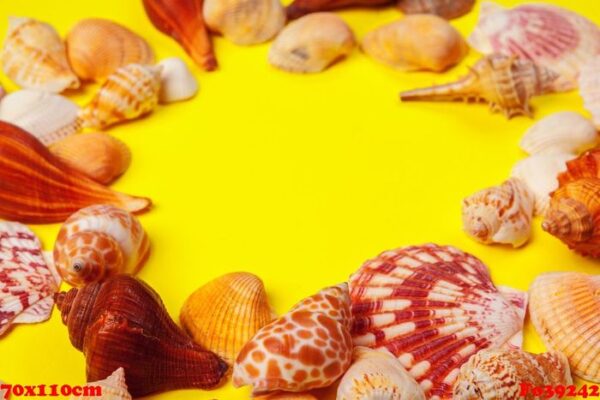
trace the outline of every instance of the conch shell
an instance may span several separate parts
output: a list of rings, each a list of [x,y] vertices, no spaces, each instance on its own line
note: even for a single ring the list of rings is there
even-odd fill
[[[534,206],[534,195],[526,185],[519,179],[513,177],[506,181],[502,185],[485,189],[470,196],[463,201],[462,213],[464,229],[469,236],[485,244],[496,243],[510,244],[514,247],[519,247],[526,243],[531,233],[531,223]]]
[[[557,387],[558,385],[567,386],[573,384],[568,361],[564,354],[553,351],[537,355],[519,350],[499,350],[484,350],[471,357],[468,362],[463,365],[454,388],[453,400],[516,400],[523,399],[532,400],[540,398],[532,394],[533,387]],[[530,385],[527,396],[522,395],[522,386],[525,382]]]
[[[123,368],[117,368],[111,375],[104,379],[96,382],[91,382],[86,385],[89,393],[93,392],[95,395],[73,397],[70,399],[75,400],[79,399],[84,400],[96,400],[101,395],[102,400],[132,400],[131,394],[129,394],[126,382],[125,373]]]
[[[211,71],[217,69],[217,61],[215,57],[211,40],[204,21],[202,12],[203,8],[203,0],[143,0],[143,4],[147,15],[152,23],[159,31],[175,39],[191,57],[197,65],[207,71]]]
[[[426,400],[423,390],[415,380],[392,354],[386,351],[380,351],[358,346],[354,348],[352,365],[343,377],[338,388],[336,400],[361,400],[384,399],[401,399]]]
[[[310,13],[326,11],[330,11],[343,8],[354,7],[377,7],[392,3],[394,0],[294,0],[287,8],[287,14],[289,19],[295,19]]]
[[[582,154],[578,157],[566,162],[562,172],[557,175],[557,182],[562,186],[570,182],[575,181],[581,178],[600,178],[600,149],[592,149]]]
[[[406,14],[432,14],[437,15],[446,19],[452,19],[460,17],[470,12],[475,3],[475,0],[399,0],[398,5],[399,9]]]
[[[55,29],[46,23],[29,18],[9,17],[9,26],[7,35],[0,58],[5,74],[12,80],[21,87],[58,93],[68,89],[74,89],[79,87],[79,80],[69,67],[64,44]]]
[[[585,108],[590,112],[596,129],[600,130],[600,54],[581,67],[579,79],[580,94],[583,99]]]
[[[185,63],[179,57],[172,57],[163,60],[158,64],[161,68],[160,79],[161,79],[159,97],[160,103],[168,103],[186,100],[195,96],[199,90],[199,86],[197,81]]]
[[[115,192],[93,181],[65,165],[52,155],[46,147],[33,136],[13,125],[0,122],[0,217],[27,223],[49,223],[62,222],[79,209],[96,204],[111,204],[135,213],[143,213],[150,208],[151,202],[148,198],[135,197]]]
[[[398,69],[407,70],[429,70],[439,72],[443,71],[460,62],[468,52],[468,46],[458,31],[443,19],[432,15],[413,15],[396,22],[385,25],[371,32],[364,37],[361,47],[365,53],[378,61]]]
[[[169,316],[158,294],[146,284],[129,275],[115,275],[101,282],[94,282],[79,289],[75,288],[57,295],[56,302],[64,323],[68,328],[70,341],[75,348],[83,352],[86,358],[87,381],[102,380],[118,368],[124,368],[128,390],[134,398],[165,391],[188,388],[210,389],[216,387],[222,380],[229,367],[214,354],[193,343]]]
[[[426,88],[403,92],[399,95],[402,101],[441,101],[472,100],[489,103],[493,112],[502,111],[508,119],[518,115],[532,116],[529,101],[531,97],[548,93],[552,90],[552,84],[557,77],[556,74],[527,60],[522,60],[511,57],[494,55],[485,57],[474,65],[468,75],[453,83]]]
[[[148,43],[141,37],[122,25],[108,20],[96,19],[83,19],[73,27],[66,39],[68,60],[73,70],[80,79],[101,82],[119,68],[134,63],[145,65],[154,63],[154,54]]]
[[[314,13],[292,22],[282,30],[272,45],[269,55],[269,62],[274,66],[285,71],[300,73],[314,73],[322,71],[335,62],[351,53],[355,45],[354,35],[346,23],[339,17],[332,13]]]
[[[213,31],[223,34],[225,38],[239,45],[250,45],[262,43],[274,37],[283,27],[286,21],[285,10],[279,0],[204,0],[203,13],[206,24]]]
[[[182,308],[180,315],[181,325],[198,344],[215,353],[225,360],[228,364],[233,365],[242,347],[255,335],[258,330],[267,324],[274,318],[269,305],[263,282],[255,275],[244,272],[237,272],[224,275],[206,284],[193,293],[186,301]]]

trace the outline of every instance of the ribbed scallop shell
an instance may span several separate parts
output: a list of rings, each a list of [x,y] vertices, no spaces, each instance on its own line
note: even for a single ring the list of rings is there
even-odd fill
[[[459,368],[474,354],[482,349],[506,346],[519,337],[523,322],[516,307],[492,283],[488,269],[480,260],[453,247],[429,244],[421,246],[414,246],[388,251],[365,263],[349,280],[354,321],[352,331],[355,346],[365,346],[376,349],[386,349],[395,355],[409,372],[420,384],[429,399],[449,399]]]
[[[526,243],[531,233],[531,220],[533,215],[534,201],[534,195],[520,179],[512,177],[501,185],[482,190],[464,199],[462,209],[463,227],[469,236],[485,244],[496,243],[512,244],[516,248]]]
[[[29,18],[9,17],[9,24],[8,31],[0,58],[5,74],[12,80],[21,87],[58,93],[65,90],[79,87],[79,81],[76,75],[72,72],[68,63],[64,44],[55,29],[46,23]]]
[[[103,19],[84,19],[77,23],[68,34],[66,40],[68,60],[74,72],[83,80],[103,81],[107,77],[118,69],[132,63],[143,64],[154,64],[154,54],[148,43],[141,37],[122,25]]]
[[[179,57],[171,57],[163,60],[158,64],[161,68],[161,72],[160,76],[161,80],[159,98],[160,103],[169,103],[179,101],[186,100],[195,96],[199,90],[199,86],[197,81],[185,63]]]
[[[484,350],[471,357],[469,361],[461,367],[459,376],[454,387],[453,400],[516,400],[520,399],[533,400],[540,397],[534,397],[530,388],[527,396],[522,396],[521,384],[527,383],[535,387],[548,387],[567,386],[573,384],[567,359],[562,353],[554,351],[537,355],[518,350],[499,350]],[[558,399],[554,395],[551,399]]]
[[[194,292],[185,302],[180,313],[180,318],[182,326],[198,344],[220,356],[230,365],[234,364],[235,360],[243,346],[255,335],[258,330],[270,322],[273,317],[262,280],[253,274],[242,272],[237,272],[224,275],[206,284]]]
[[[581,67],[580,72],[579,81],[580,93],[583,99],[585,108],[590,112],[596,129],[600,130],[600,56],[597,56]]]
[[[536,278],[530,289],[530,302],[529,311],[534,327],[548,348],[562,352],[567,356],[572,372],[579,377],[596,383],[600,383],[600,327],[598,320],[600,313],[600,275],[590,275],[572,272],[542,274]]]
[[[348,25],[339,17],[332,13],[313,13],[292,22],[283,29],[273,43],[269,53],[269,62],[274,66],[285,71],[299,73],[316,73],[324,70],[337,61],[349,55],[352,51],[355,45],[354,35]]]
[[[471,11],[475,3],[475,0],[398,0],[398,7],[406,14],[434,14],[447,19],[453,19],[464,15]]]
[[[110,376],[103,380],[88,383],[86,386],[91,390],[97,391],[99,387],[102,400],[131,400],[132,397],[128,391],[124,368],[117,368]],[[98,399],[99,396],[89,395],[91,396],[84,396],[72,397],[72,399],[91,400]]]
[[[561,75],[554,85],[556,90],[569,90],[578,87],[577,78],[581,67],[591,58],[600,53],[600,29],[593,22],[582,16],[566,9],[547,4],[524,4],[508,10],[495,3],[487,2],[482,4],[480,20],[468,40],[472,47],[484,54],[502,54],[531,60]]]

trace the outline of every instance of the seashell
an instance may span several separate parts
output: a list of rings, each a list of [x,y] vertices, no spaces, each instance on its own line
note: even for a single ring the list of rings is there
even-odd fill
[[[535,387],[548,387],[567,386],[573,384],[568,361],[561,352],[550,352],[537,355],[518,350],[487,350],[480,351],[461,367],[459,376],[455,385],[453,400],[476,400],[480,399],[493,400],[512,400],[525,399],[532,400],[540,397],[533,396],[530,388],[528,395],[522,395],[522,383],[527,383]]]
[[[6,92],[4,88],[0,85],[0,101],[6,96]]]
[[[493,112],[502,111],[507,118],[519,115],[533,116],[528,102],[532,96],[550,93],[552,82],[556,79],[557,75],[542,67],[536,65],[530,61],[496,55],[492,55],[484,58],[474,65],[468,75],[453,83],[408,91],[403,92],[399,95],[402,101],[441,101],[472,100],[489,103]]]
[[[354,349],[353,356],[353,363],[341,380],[337,393],[336,400],[360,400],[383,399],[399,399],[426,400],[423,390],[415,380],[392,354],[386,351],[379,351],[359,346]]]
[[[283,27],[286,21],[285,10],[279,0],[204,0],[203,9],[203,15],[206,23],[210,30],[220,33],[227,39],[238,45],[251,45],[266,42],[275,36]]]
[[[351,363],[352,343],[349,331],[351,318],[347,284],[327,288],[295,305],[288,313],[262,328],[257,333],[243,348],[238,356],[233,369],[233,383],[235,387],[252,385],[255,394],[280,390],[294,392],[300,392],[329,386],[342,375]]]
[[[128,168],[131,162],[131,152],[125,143],[109,135],[102,133],[89,133],[70,136],[50,146],[50,152],[62,162],[73,169],[78,171],[97,182],[104,184],[110,184],[125,172]]]
[[[0,288],[0,336],[7,332],[15,323],[35,323],[45,321],[50,317],[54,303],[54,294],[58,291],[61,281],[52,265],[46,262],[39,239],[24,225],[13,222],[0,222]]]
[[[562,186],[570,182],[583,178],[600,178],[600,149],[593,149],[584,153],[578,157],[566,162],[562,172],[558,174],[557,179],[560,186]]]
[[[572,272],[542,274],[535,279],[530,289],[531,302],[529,308],[532,323],[545,344],[550,349],[564,353],[568,359],[572,372],[583,379],[594,382],[600,382],[600,335],[598,329],[598,315],[600,315],[600,275],[590,275]]]
[[[96,400],[101,394],[102,400],[132,400],[132,398],[128,391],[125,376],[124,368],[117,368],[111,375],[104,379],[96,382],[92,382],[87,384],[88,391],[94,391],[94,395],[72,397],[72,399],[91,400]]]
[[[160,79],[161,67],[147,66],[136,64],[130,64],[119,69],[109,76],[90,103],[81,111],[79,117],[84,128],[103,129],[114,124],[137,118],[153,111],[157,106],[160,87]]]
[[[226,361],[229,365],[233,365],[237,356],[244,345],[255,335],[258,330],[270,322],[273,318],[263,283],[257,276],[244,272],[237,272],[224,275],[206,284],[192,294],[183,305],[180,315],[181,325],[198,344],[215,353]]]
[[[550,199],[549,195],[558,187],[557,175],[566,169],[565,163],[576,156],[572,154],[561,154],[537,154],[524,159],[518,162],[512,169],[511,176],[520,179],[533,192],[535,200],[534,215],[544,215],[548,207]]]
[[[101,282],[93,282],[81,288],[59,293],[56,297],[57,306],[61,313],[63,323],[67,326],[71,344],[85,354],[87,381],[102,380],[119,367],[124,369],[128,390],[134,398],[158,392],[189,388],[209,389],[219,385],[227,370],[227,365],[214,354],[195,344],[171,319],[157,293],[145,283],[129,275],[114,275]]]
[[[581,67],[580,71],[579,82],[580,94],[583,99],[585,108],[590,112],[596,129],[600,130],[600,56],[597,56]]]
[[[334,63],[350,54],[355,46],[354,35],[346,23],[337,15],[330,13],[314,13],[292,22],[282,30],[275,40],[269,52],[269,62],[274,66],[285,71],[299,73],[314,73],[321,72]]]
[[[286,8],[288,19],[295,19],[311,13],[336,10],[337,9],[352,7],[377,7],[393,3],[393,0],[295,0]]]
[[[73,286],[80,286],[104,279],[110,276],[122,273],[137,274],[149,256],[150,244],[147,236],[138,219],[128,212],[110,205],[95,205],[80,210],[67,219],[61,228],[56,240],[53,254],[56,267],[64,280]]]
[[[55,29],[48,24],[31,18],[9,17],[7,35],[0,58],[5,74],[20,87],[58,93],[68,89],[75,89],[79,87],[79,81],[77,77],[72,71],[68,63],[64,44]]]
[[[141,37],[124,26],[105,19],[94,18],[82,20],[75,25],[67,36],[66,41],[68,59],[72,69],[81,80],[101,82],[119,68],[133,63],[145,65],[154,64],[154,54],[148,43]]]
[[[514,247],[520,247],[528,241],[531,233],[531,223],[534,205],[534,195],[526,185],[519,179],[514,177],[507,180],[501,185],[482,190],[468,197],[463,201],[462,210],[463,225],[466,233],[474,239],[485,244],[495,243],[510,244]]]
[[[353,324],[352,331],[354,345],[388,350],[398,358],[403,366],[420,384],[428,398],[434,400],[451,398],[451,390],[459,369],[472,355],[485,348],[499,348],[510,345],[520,337],[523,325],[522,314],[492,283],[488,269],[480,260],[453,247],[429,244],[421,246],[413,246],[384,252],[378,257],[367,262],[351,277],[349,282],[352,305]]]
[[[363,40],[361,46],[364,52],[378,61],[398,69],[407,70],[429,70],[439,72],[443,71],[460,62],[468,52],[467,44],[456,29],[443,19],[432,15],[413,15],[400,20],[383,26],[367,34]]]
[[[318,398],[307,392],[296,393],[292,392],[275,392],[262,395],[258,396],[254,396],[253,399],[258,400],[318,400]]]
[[[478,51],[484,54],[501,54],[530,60],[541,66],[556,72],[560,76],[554,83],[555,91],[565,91],[578,87],[577,79],[580,68],[592,57],[600,53],[600,29],[593,22],[582,16],[566,9],[548,4],[525,4],[509,9],[492,2],[484,2],[482,6],[479,22],[468,39],[469,44]]]
[[[475,0],[398,0],[398,6],[403,13],[408,14],[432,14],[437,15],[446,19],[452,19],[460,17],[470,12],[475,4]]]
[[[196,95],[199,89],[198,83],[185,63],[179,57],[173,57],[162,60],[158,65],[161,66],[159,99],[160,103],[168,103],[190,99]]]
[[[13,124],[32,134],[47,146],[79,131],[80,125],[77,120],[78,113],[80,109],[75,103],[64,97],[56,94],[34,90],[19,90],[8,95],[0,104],[0,120]]]
[[[0,121],[0,217],[27,223],[47,223],[62,222],[79,209],[96,204],[111,204],[135,213],[143,213],[150,208],[151,202],[148,198],[134,197],[116,192],[91,180],[65,165],[52,155],[46,147],[33,136],[15,126]]]
[[[179,43],[190,56],[198,66],[208,71],[216,70],[217,66],[217,61],[215,57],[211,40],[204,21],[202,12],[203,6],[203,0],[143,0],[143,4],[147,15],[156,29],[173,38]]]
[[[598,140],[598,136],[595,128],[591,121],[579,114],[574,112],[560,112],[549,115],[532,126],[525,134],[521,141],[520,146],[524,151],[531,155],[537,154],[566,153],[571,153],[576,154],[583,150],[594,146]]]

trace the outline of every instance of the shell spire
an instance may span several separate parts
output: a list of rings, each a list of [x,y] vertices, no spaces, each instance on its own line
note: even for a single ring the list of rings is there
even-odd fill
[[[96,382],[91,382],[86,385],[90,391],[96,391],[100,390],[100,392],[95,392],[95,394],[100,395],[100,393],[103,400],[132,400],[132,397],[128,391],[124,368],[117,368],[111,375],[104,379]],[[98,398],[100,396],[74,396],[70,398],[73,400],[79,399],[84,400],[93,400]]]

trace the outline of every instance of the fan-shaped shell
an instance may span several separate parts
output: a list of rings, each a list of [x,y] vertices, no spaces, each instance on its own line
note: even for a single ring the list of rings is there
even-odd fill
[[[598,320],[600,313],[600,275],[590,275],[572,272],[542,274],[536,278],[530,289],[530,302],[529,311],[534,327],[548,348],[562,352],[568,357],[572,372],[579,377],[596,383],[600,382],[600,334]]]
[[[100,387],[101,398],[104,400],[132,400],[132,397],[128,391],[124,368],[117,368],[110,376],[105,379],[87,384],[88,390],[93,390],[97,392]],[[98,399],[99,396],[80,396],[76,397],[72,397],[72,399],[91,400]]]
[[[583,99],[585,108],[590,112],[596,129],[600,130],[600,56],[597,56],[582,66],[580,72],[579,81],[580,93]]]
[[[107,77],[118,69],[132,63],[143,64],[152,64],[154,60],[154,54],[148,43],[141,37],[122,25],[108,20],[95,18],[81,20],[74,26],[67,36],[66,40],[68,60],[74,72],[83,80],[103,81]]]
[[[9,24],[7,36],[0,58],[5,74],[12,80],[21,87],[58,93],[68,89],[79,88],[79,82],[77,77],[71,70],[68,63],[64,44],[55,29],[46,23],[29,18],[9,17]]]
[[[492,283],[488,269],[480,260],[453,247],[430,245],[414,246],[388,251],[365,263],[349,280],[354,321],[352,330],[354,345],[388,350],[395,355],[409,372],[420,384],[429,399],[451,398],[451,390],[459,369],[472,355],[485,348],[499,348],[509,344],[521,331],[523,322],[517,309]]]
[[[284,71],[300,73],[312,73],[321,72],[334,63],[350,54],[355,45],[355,38],[350,28],[341,18],[332,13],[313,13],[292,22],[282,30],[275,40],[269,53],[269,62],[274,66]]]
[[[160,77],[161,81],[160,85],[159,100],[162,103],[169,103],[179,101],[186,100],[195,96],[199,89],[198,82],[184,62],[179,57],[172,57],[163,60],[158,64],[161,68],[161,72]]]
[[[225,360],[229,365],[233,365],[238,354],[244,345],[255,335],[258,330],[267,324],[274,318],[269,305],[263,282],[255,275],[244,272],[238,272],[224,275],[208,283],[197,290],[187,299],[182,308],[180,315],[182,326],[198,344],[215,353]]]
[[[471,11],[475,3],[475,0],[398,0],[398,7],[406,14],[434,14],[447,19],[453,19],[464,15]]]
[[[480,20],[468,40],[472,47],[484,54],[502,54],[531,60],[561,75],[554,85],[556,90],[569,90],[578,87],[577,78],[581,67],[593,56],[600,54],[600,28],[583,16],[559,7],[547,4],[525,4],[510,9],[506,9],[492,2],[482,4]]]

